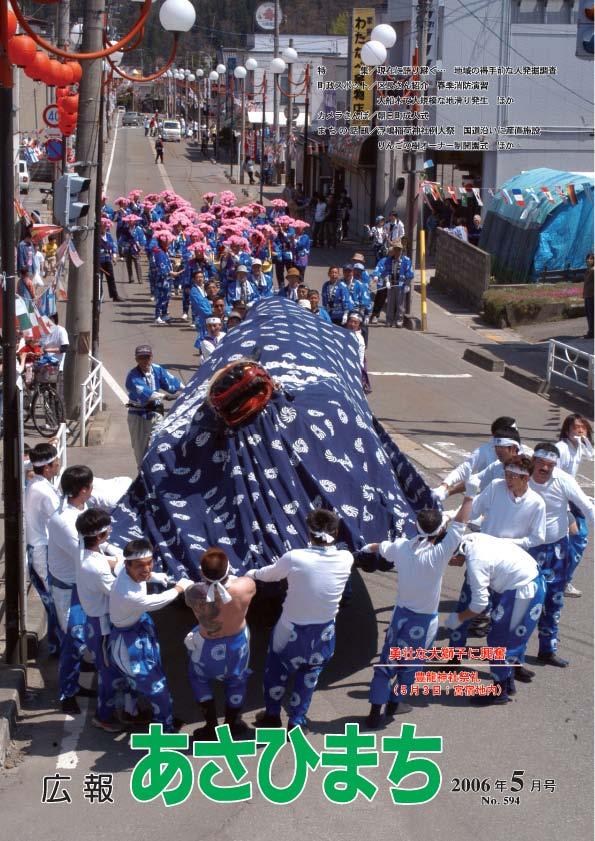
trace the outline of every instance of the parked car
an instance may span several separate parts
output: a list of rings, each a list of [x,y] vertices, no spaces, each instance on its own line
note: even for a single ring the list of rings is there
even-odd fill
[[[128,111],[123,115],[122,126],[139,126],[140,122],[139,123],[140,118],[137,112]]]
[[[119,107],[118,105],[118,110],[120,113],[124,113],[126,109],[125,110],[125,106],[120,105]]]
[[[28,194],[30,185],[30,177],[26,160],[19,160],[19,172],[18,176],[19,182],[19,189],[20,193]]]
[[[161,134],[164,141],[170,141],[181,142],[182,136],[182,128],[179,120],[171,120],[165,119],[161,128]]]

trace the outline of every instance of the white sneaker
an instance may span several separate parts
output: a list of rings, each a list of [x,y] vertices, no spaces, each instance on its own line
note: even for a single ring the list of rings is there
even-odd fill
[[[574,598],[578,598],[582,596],[582,591],[578,590],[571,582],[568,582],[565,587],[564,591],[564,595],[570,597]]]
[[[371,318],[370,323],[371,324],[377,324],[379,320],[378,317],[375,316]]]
[[[187,321],[188,319],[188,315],[187,313],[183,313],[181,317],[183,319],[181,320]]]
[[[166,322],[159,317],[157,318],[156,318],[154,323],[157,325],[162,325]]]

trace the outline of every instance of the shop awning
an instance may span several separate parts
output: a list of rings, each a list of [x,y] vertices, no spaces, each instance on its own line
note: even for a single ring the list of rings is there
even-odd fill
[[[375,134],[364,138],[347,136],[339,138],[330,138],[328,152],[332,166],[354,170],[362,168],[375,168],[377,158],[377,136]]]

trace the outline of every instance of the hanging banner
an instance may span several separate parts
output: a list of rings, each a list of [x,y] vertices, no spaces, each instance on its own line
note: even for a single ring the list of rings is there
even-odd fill
[[[374,99],[372,86],[373,76],[363,77],[361,73],[362,64],[361,53],[362,46],[370,39],[371,33],[375,25],[375,10],[371,8],[354,8],[352,12],[351,29],[351,77],[352,85],[350,109],[352,113],[351,125],[370,126]],[[367,114],[365,118],[354,118],[353,114]]]

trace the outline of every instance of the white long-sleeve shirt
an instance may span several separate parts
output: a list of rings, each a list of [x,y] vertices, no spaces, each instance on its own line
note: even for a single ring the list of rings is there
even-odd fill
[[[89,506],[94,507],[101,507],[111,511],[126,493],[132,481],[131,477],[125,476],[118,476],[110,479],[102,479],[94,476],[92,494],[89,500]]]
[[[493,443],[488,442],[481,445],[472,452],[470,456],[448,474],[442,482],[449,487],[456,484],[461,481],[466,481],[473,474],[479,473],[489,466],[489,465],[498,460]]]
[[[220,333],[219,335],[215,337],[209,336],[201,341],[200,346],[203,361],[206,361],[219,346],[225,338],[225,334]]]
[[[577,446],[573,446],[572,442],[565,440],[561,440],[556,443],[556,448],[558,449],[560,456],[557,467],[573,477],[575,477],[582,459],[593,460],[594,452],[590,442],[581,441]]]
[[[465,538],[465,551],[467,578],[471,591],[471,601],[468,609],[480,614],[489,603],[489,590],[501,593],[511,590],[521,591],[538,576],[537,562],[515,542],[481,533],[475,533]],[[531,597],[532,593],[527,589],[526,597]]]
[[[393,564],[398,574],[398,588],[396,606],[405,608],[421,614],[435,614],[438,610],[440,597],[442,578],[449,561],[462,539],[466,524],[453,522],[449,527],[446,535],[440,544],[434,545],[422,537],[410,538],[400,538],[393,542],[385,541],[379,544],[379,552],[385,559]]]
[[[546,508],[546,530],[545,543],[552,543],[566,536],[569,528],[569,520],[568,503],[573,502],[581,511],[589,523],[592,529],[595,524],[593,503],[583,492],[573,477],[556,466],[548,482],[541,484],[531,479],[528,485],[544,500]]]
[[[60,503],[60,495],[53,485],[43,476],[35,475],[27,488],[25,499],[26,543],[34,547],[48,545],[48,524],[51,517],[57,509]]]
[[[76,583],[76,571],[79,564],[80,557],[79,536],[75,524],[78,517],[85,509],[86,505],[80,508],[64,503],[54,513],[48,522],[48,567],[50,574],[64,583],[72,585]]]
[[[123,567],[123,560],[119,560],[114,571],[112,572],[107,555],[95,550],[84,550],[82,561],[77,567],[76,580],[78,594],[81,605],[86,615],[90,617],[106,617],[109,612],[109,594],[116,580],[115,576]],[[107,622],[103,632],[107,633],[109,629]]]
[[[124,566],[115,580],[115,584],[111,587],[109,597],[109,613],[112,624],[116,627],[128,627],[136,623],[144,613],[158,610],[175,600],[179,591],[174,587],[170,588],[159,594],[148,595],[146,582],[136,582],[128,575]]]
[[[353,556],[348,550],[338,550],[335,546],[323,547],[318,546],[288,551],[273,564],[257,570],[251,570],[250,575],[256,580],[267,582],[279,581],[287,577],[288,588],[283,607],[281,619],[298,625],[327,623],[335,618],[343,592],[353,564]]]
[[[504,479],[497,479],[489,484],[473,501],[470,519],[475,519],[480,516],[484,516],[481,527],[482,533],[502,538],[508,538],[525,550],[543,544],[545,540],[546,528],[546,516],[545,503],[537,493],[529,487],[522,497],[515,497],[508,488]]]

